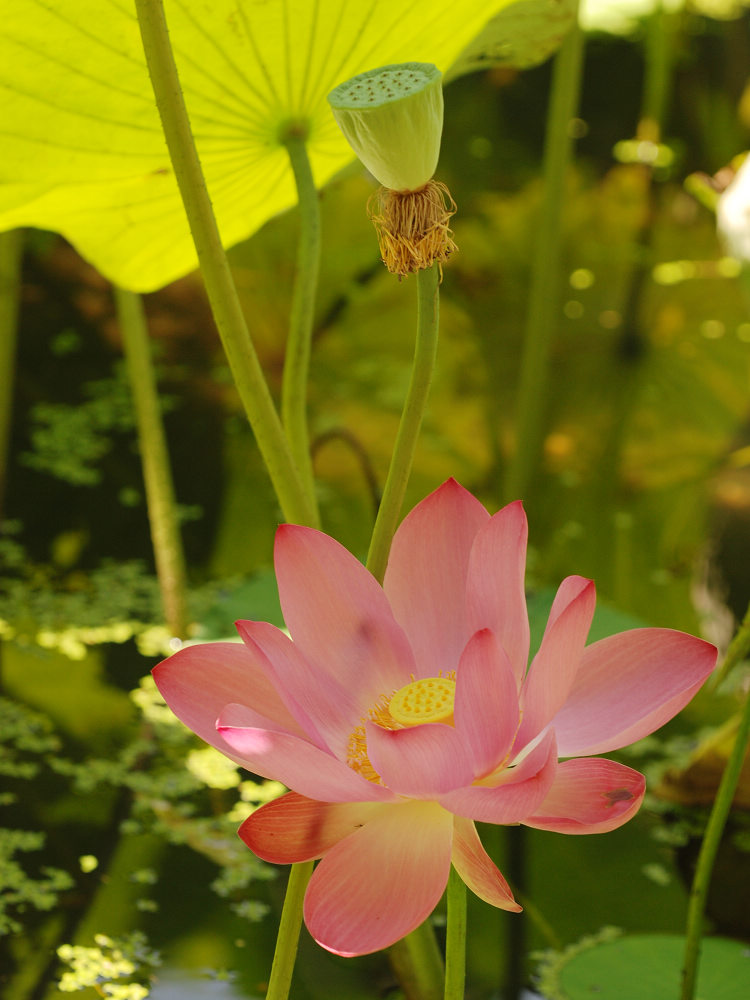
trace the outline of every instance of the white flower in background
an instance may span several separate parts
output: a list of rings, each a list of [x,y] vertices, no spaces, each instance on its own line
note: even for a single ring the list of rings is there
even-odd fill
[[[602,31],[618,35],[631,35],[638,27],[641,20],[653,14],[660,6],[664,9],[672,11],[684,7],[684,0],[647,0],[581,0],[579,17],[582,27],[588,31]]]
[[[750,261],[750,155],[742,164],[731,182],[718,200],[717,209],[717,222],[718,230],[732,256],[744,261]]]

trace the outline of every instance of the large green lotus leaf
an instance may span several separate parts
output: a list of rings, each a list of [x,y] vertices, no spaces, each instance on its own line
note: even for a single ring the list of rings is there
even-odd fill
[[[142,50],[133,0],[19,0],[5,6],[0,34],[0,230],[25,225],[60,231],[104,274],[121,285],[141,292],[154,289],[196,266],[197,261],[163,137]],[[260,0],[165,0],[167,21],[196,141],[225,246],[238,242],[296,200],[292,173],[277,135],[291,118],[309,127],[309,151],[316,183],[321,186],[354,157],[328,109],[325,96],[338,83],[364,70],[399,61],[431,61],[445,70],[507,0]]]
[[[626,936],[573,950],[567,958],[562,958],[556,971],[550,978],[557,981],[543,985],[544,994],[552,1000],[585,1000],[664,1000],[678,997],[685,942],[679,935],[655,935]],[[745,1000],[750,994],[750,948],[740,942],[719,938],[707,938],[702,941],[696,1000]]]
[[[503,10],[492,18],[477,37],[473,39],[451,67],[447,75],[448,80],[473,72],[495,66],[500,66],[517,69],[526,69],[542,63],[556,51],[574,22],[578,5],[577,0],[521,0]]]

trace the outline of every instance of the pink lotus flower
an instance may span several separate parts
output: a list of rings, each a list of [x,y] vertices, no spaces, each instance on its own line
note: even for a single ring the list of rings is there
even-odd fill
[[[527,525],[521,503],[510,504],[492,517],[473,496],[451,479],[408,514],[394,539],[383,589],[349,552],[325,534],[301,526],[281,525],[276,538],[275,563],[283,612],[291,637],[268,623],[243,621],[236,624],[244,644],[218,643],[186,648],[155,668],[156,683],[173,711],[198,735],[255,774],[281,781],[293,790],[253,813],[238,832],[258,857],[280,864],[321,858],[307,889],[304,910],[307,927],[321,946],[344,956],[382,950],[426,920],[444,892],[451,863],[477,896],[502,909],[520,911],[506,882],[481,845],[473,821],[529,826],[564,833],[598,833],[618,828],[637,812],[645,791],[645,777],[622,764],[595,757],[644,737],[670,719],[691,699],[714,667],[717,650],[698,638],[663,628],[636,629],[585,646],[596,600],[592,581],[568,577],[557,592],[540,649],[527,672],[529,629],[524,590]]]

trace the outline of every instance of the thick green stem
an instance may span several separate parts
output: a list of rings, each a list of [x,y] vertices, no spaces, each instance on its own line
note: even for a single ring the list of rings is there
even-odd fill
[[[686,944],[680,1000],[694,1000],[705,906],[714,863],[737,786],[750,739],[750,697],[746,696],[744,708],[731,753],[725,768],[702,841],[689,900],[686,933]]]
[[[146,321],[142,301],[138,294],[115,287],[115,300],[122,337],[131,392],[134,404],[152,542],[165,619],[171,635],[186,638],[188,622],[186,603],[186,571],[168,452],[162,419]]]
[[[452,866],[447,889],[447,919],[444,1000],[463,1000],[465,988],[466,959],[467,917],[466,885]]]
[[[645,72],[641,119],[654,122],[657,132],[651,141],[660,142],[661,135],[671,91],[672,69],[674,54],[673,33],[670,29],[669,16],[665,11],[662,3],[658,3],[646,22],[645,53]]]
[[[730,644],[723,662],[720,668],[710,682],[711,690],[715,691],[723,682],[734,667],[750,656],[750,605],[749,605],[739,629]]]
[[[216,323],[238,391],[281,506],[284,518],[290,522],[317,525],[317,516],[312,498],[304,487],[268,389],[255,349],[250,337],[213,212],[191,130],[168,34],[162,0],[136,0],[136,7],[146,58],[172,164],[190,225],[206,289]]]
[[[20,283],[22,247],[22,233],[19,229],[0,234],[0,521],[5,498],[12,409]]]
[[[545,400],[548,381],[549,350],[560,307],[559,301],[562,211],[565,203],[565,183],[572,150],[571,122],[577,112],[581,80],[583,56],[583,34],[576,20],[555,59],[547,121],[544,163],[544,192],[536,235],[530,290],[530,298],[521,368],[517,412],[515,449],[508,472],[505,494],[508,499],[523,499],[538,460],[546,411]]]
[[[289,331],[284,364],[281,404],[282,421],[289,443],[292,456],[308,494],[315,504],[315,492],[307,420],[307,389],[315,304],[321,253],[321,229],[319,201],[307,153],[305,137],[291,127],[282,139],[288,151],[297,186],[300,222],[296,272],[292,300]]]
[[[405,1000],[443,1000],[444,973],[443,964],[430,922],[426,921],[410,934],[393,945],[389,951],[390,962],[404,992]]]
[[[270,978],[265,1000],[287,1000],[293,973],[303,915],[303,905],[305,892],[313,871],[314,861],[309,861],[292,865],[290,872],[279,928]]]
[[[437,353],[439,317],[439,272],[436,264],[431,267],[417,272],[418,300],[417,332],[412,373],[383,495],[376,520],[367,559],[367,567],[379,581],[383,580],[391,544],[398,522],[429,392]]]

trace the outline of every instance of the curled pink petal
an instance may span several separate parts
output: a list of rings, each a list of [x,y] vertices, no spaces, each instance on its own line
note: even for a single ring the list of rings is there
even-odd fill
[[[311,665],[285,633],[265,622],[237,621],[236,626],[245,644],[259,656],[268,660],[267,672],[274,677],[278,691],[304,731],[321,747],[328,748],[341,759],[345,759],[345,750],[352,727],[352,722],[361,712],[356,698],[333,677]]]
[[[510,659],[490,629],[483,629],[471,638],[462,655],[457,672],[454,714],[456,729],[471,752],[473,763],[474,777],[482,777],[497,767],[511,750],[519,725],[519,711],[515,677]]]
[[[486,522],[477,533],[472,547],[469,565],[466,594],[468,617],[471,632],[490,627],[507,654],[519,689],[526,674],[529,650],[529,626],[524,585],[528,528],[526,516],[521,503],[517,501],[501,509]]]
[[[441,724],[426,724],[398,730],[385,729],[369,721],[366,725],[368,758],[385,785],[397,794],[417,798],[433,798],[444,792],[470,784],[473,777],[472,759],[469,750],[453,727]]]
[[[280,781],[288,787],[308,797],[330,802],[383,800],[392,798],[393,794],[385,788],[368,781],[332,755],[320,749],[306,740],[290,734],[244,725],[247,720],[244,706],[230,705],[225,707],[217,723],[217,728],[237,759],[249,770],[258,775]]]
[[[513,775],[513,769],[508,769],[509,780],[494,787],[475,785],[459,789],[440,796],[440,805],[457,815],[480,821],[499,824],[513,824],[521,822],[529,815],[535,812],[546,796],[552,784],[557,767],[557,753],[553,733],[549,733],[541,748],[544,752],[544,760],[534,773],[521,780]],[[539,747],[533,761],[538,761]]]
[[[318,865],[308,886],[304,906],[305,922],[313,938],[327,950],[343,956],[363,955],[386,948],[413,930],[427,918],[442,896],[449,875],[454,818],[434,803],[407,801],[380,810],[360,829],[334,846]]]
[[[239,835],[246,845],[260,858],[271,863],[288,864],[319,858],[338,842],[358,830],[384,806],[370,802],[327,803],[307,798],[294,792],[289,792],[281,797],[262,806],[248,817],[239,829]]]
[[[314,529],[286,524],[278,528],[275,547],[275,565],[284,620],[295,643],[317,673],[327,673],[364,709],[384,693],[394,691],[405,684],[414,670],[413,655],[403,631],[397,624],[383,590],[360,562],[335,540]]]
[[[435,676],[440,669],[444,674],[456,668],[461,653],[470,634],[466,618],[466,584],[471,548],[478,531],[490,518],[482,504],[451,478],[413,509],[399,527],[394,537],[384,581],[384,588],[397,620],[406,632],[416,660],[416,677]]]
[[[541,829],[570,834],[588,834],[608,832],[621,826],[633,817],[640,807],[645,791],[645,779],[642,774],[624,765],[606,759],[586,758],[569,760],[559,764],[553,784],[544,800],[533,814],[522,822],[526,825]]]
[[[595,588],[591,581],[574,575],[563,581],[557,592],[540,648],[531,665],[521,696],[521,702],[524,715],[519,737],[519,744],[523,745],[546,727],[560,707],[564,704],[580,666],[595,607]]]
[[[713,670],[716,662],[717,649],[709,643],[678,631],[656,628],[632,630],[603,639],[586,648],[580,667],[566,703],[557,713],[553,721],[561,756],[579,756],[604,753],[636,741],[651,733],[668,721],[688,703]]]
[[[232,749],[216,730],[216,720],[227,702],[242,702],[252,707],[259,716],[273,720],[275,726],[302,737],[303,732],[289,711],[263,669],[264,664],[240,643],[221,642],[188,646],[157,665],[153,671],[155,682],[164,699],[178,718],[201,738],[233,759],[237,759]]]
[[[457,816],[454,819],[454,835],[452,861],[454,867],[467,886],[480,898],[492,905],[502,909],[518,913],[523,909],[515,900],[508,884],[482,846],[473,821]]]

